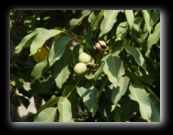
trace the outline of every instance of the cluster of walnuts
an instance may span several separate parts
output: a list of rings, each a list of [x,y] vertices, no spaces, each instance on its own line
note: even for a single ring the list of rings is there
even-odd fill
[[[92,57],[88,54],[85,52],[83,52],[79,54],[78,59],[79,63],[77,63],[74,67],[74,72],[78,75],[83,75],[87,70],[87,66],[88,64],[93,65],[94,63],[94,59],[92,59]],[[102,49],[106,47],[106,42],[100,40],[93,45],[94,49],[99,50],[104,50]]]
[[[79,62],[80,63],[77,63],[74,67],[74,72],[79,75],[80,75],[84,74],[87,70],[87,64],[90,63],[91,59],[91,56],[84,52],[83,52],[81,53],[80,53],[78,58]]]

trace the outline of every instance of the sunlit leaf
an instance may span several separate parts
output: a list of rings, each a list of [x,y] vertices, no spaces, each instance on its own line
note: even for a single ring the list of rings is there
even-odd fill
[[[41,111],[38,115],[34,120],[34,122],[54,122],[56,115],[57,108],[51,107],[49,108],[47,108]]]
[[[155,28],[153,33],[149,35],[147,45],[147,51],[145,55],[148,57],[150,53],[150,51],[152,47],[160,38],[160,23],[158,23],[155,27]]]
[[[124,77],[120,77],[118,84],[119,87],[115,88],[112,89],[112,92],[111,99],[114,105],[117,105],[118,102],[121,98],[126,92],[129,82],[129,78],[126,76]]]
[[[51,67],[53,65],[55,61],[59,60],[64,52],[65,49],[68,44],[68,42],[73,38],[68,36],[64,36],[62,37],[56,41],[55,42],[52,46],[49,53],[49,60],[48,58],[50,65]]]
[[[128,28],[128,26],[127,22],[123,22],[119,24],[116,31],[116,37],[117,35],[116,41],[121,40],[126,36]]]
[[[30,56],[34,54],[38,51],[38,49],[42,47],[47,40],[56,35],[62,32],[62,31],[52,29],[48,30],[43,28],[41,32],[40,30],[38,34],[32,42],[32,44],[30,46]]]
[[[105,61],[105,63],[103,69],[104,73],[108,76],[109,81],[113,84],[115,88],[117,87],[119,78],[120,77],[124,74],[125,71],[124,70],[123,64],[120,58],[119,57],[110,55]]]
[[[151,122],[151,118],[152,112],[151,102],[149,96],[149,95],[146,91],[135,84],[133,84],[131,83],[129,87],[130,93],[129,97],[133,100],[137,102],[139,105],[140,115],[141,113],[142,118],[143,118],[148,121]]]
[[[97,27],[103,16],[104,10],[102,10],[98,13],[99,14],[95,16],[95,12],[92,12],[94,13],[90,15],[89,18],[88,18],[91,23],[91,28],[93,32]]]
[[[124,47],[128,53],[129,53],[133,56],[135,60],[139,65],[140,66],[144,68],[145,70],[146,68],[146,64],[145,60],[143,56],[139,50],[139,49],[132,46],[126,46],[128,45],[124,46]]]
[[[60,115],[59,116],[59,121],[62,122],[71,122],[72,118],[71,104],[67,98],[65,97],[59,97],[58,106],[58,110]]]
[[[25,36],[21,41],[19,44],[19,45],[16,46],[16,48],[15,48],[15,53],[19,53],[22,49],[27,46],[30,39],[32,42],[38,33],[40,33],[44,28],[38,28],[33,31],[33,32]],[[33,38],[33,39],[32,38]],[[31,39],[32,39],[32,40]]]
[[[49,108],[58,103],[59,97],[54,97],[56,98],[52,98],[48,100],[45,104],[41,106],[36,114],[36,116],[43,110],[47,108]]]
[[[57,87],[61,89],[63,84],[65,83],[68,78],[70,73],[69,69],[69,65],[68,64],[71,56],[71,52],[67,52],[65,53],[64,53],[62,57],[56,62],[54,67],[53,70],[53,76],[55,80]]]
[[[99,37],[100,37],[105,34],[109,32],[112,28],[114,24],[117,20],[117,16],[120,11],[118,10],[105,10],[104,13],[104,17],[101,23],[100,27],[101,31],[99,35]]]
[[[158,10],[154,10],[151,16],[151,26],[155,25],[160,18],[160,11]]]
[[[141,10],[142,14],[144,18],[147,29],[150,34],[151,32],[151,27],[150,20],[151,20],[149,12],[146,10]]]
[[[76,86],[74,85],[69,85],[67,86],[63,89],[62,96],[67,98],[71,104],[72,111],[72,115],[75,115],[77,112],[76,106],[78,103],[78,95],[76,90]]]
[[[87,16],[92,12],[88,10],[83,10],[82,13],[81,17],[77,19],[73,18],[75,19],[73,19],[69,22],[70,28],[69,29],[71,30],[76,26]]]
[[[134,19],[135,18],[134,15],[133,10],[125,10],[125,13],[128,24],[130,26],[130,30],[132,28]]]
[[[82,97],[84,103],[88,109],[92,114],[93,118],[94,117],[98,109],[98,101],[97,96],[98,90],[96,88],[92,87],[88,88],[82,87],[77,87],[77,91],[80,96],[81,97]]]
[[[133,22],[133,25],[132,25],[134,29],[138,32],[142,31],[141,30],[141,24],[143,20],[143,18],[141,17],[136,17]]]
[[[48,70],[49,65],[48,67],[48,62],[46,57],[44,60],[44,61],[41,62],[36,64],[31,73],[31,76],[33,76],[35,81],[37,79],[40,77],[41,77],[41,76],[44,72],[47,68]]]

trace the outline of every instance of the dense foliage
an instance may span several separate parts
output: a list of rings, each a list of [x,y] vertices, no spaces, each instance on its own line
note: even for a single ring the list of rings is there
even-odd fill
[[[125,122],[160,122],[160,10],[70,10],[24,11],[10,10],[10,45],[11,49],[10,66],[10,77],[11,81],[10,102],[17,108],[22,102],[27,109],[29,102],[29,98],[40,95],[44,99],[45,103],[39,107],[36,113],[32,115],[28,121],[41,122]],[[30,89],[26,90],[24,86],[26,82],[30,82]],[[40,50],[41,47],[45,47],[49,53]],[[41,61],[35,61],[33,57],[35,55]],[[22,95],[15,94],[17,89]],[[79,57],[84,51],[86,55]]]

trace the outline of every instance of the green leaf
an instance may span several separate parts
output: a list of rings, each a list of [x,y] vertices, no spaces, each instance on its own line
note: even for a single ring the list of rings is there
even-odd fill
[[[150,101],[149,95],[146,91],[135,84],[133,84],[131,83],[129,87],[130,93],[129,97],[133,100],[137,102],[139,105],[139,110],[142,117],[144,119],[150,122],[151,122],[152,108],[151,103],[151,99]]]
[[[89,22],[91,22],[91,30],[94,31],[97,27],[103,16],[104,10],[101,10],[98,14],[94,12],[91,14],[90,15],[88,19]],[[96,15],[95,16],[95,14],[96,14]]]
[[[63,84],[65,83],[69,76],[70,75],[69,66],[68,64],[71,57],[71,52],[65,52],[60,59],[61,60],[58,60],[55,64],[55,65],[53,69],[53,76],[55,80],[57,87],[61,89]]]
[[[92,86],[93,87],[88,88],[82,87],[77,87],[77,91],[80,96],[81,97],[82,97],[84,103],[88,109],[92,114],[93,118],[94,117],[98,109],[98,100],[97,96],[98,90]]]
[[[81,17],[77,19],[73,18],[75,19],[73,19],[69,22],[70,28],[69,29],[71,30],[76,26],[87,16],[92,12],[88,10],[83,10],[82,13]]]
[[[139,108],[138,110],[139,107],[137,103],[137,102],[134,101],[130,99],[128,95],[126,93],[123,97],[123,100],[121,102],[121,114],[122,112],[121,117],[122,122],[129,121],[133,116],[134,118],[134,115],[138,112]]]
[[[69,85],[65,87],[62,93],[62,96],[65,97],[70,101],[72,109],[72,115],[76,115],[77,112],[78,114],[76,107],[76,106],[78,103],[78,97],[79,97],[76,90],[76,86],[74,85],[75,86],[71,85]]]
[[[153,94],[150,94],[149,96],[151,103],[152,113],[151,117],[151,121],[156,122],[160,122],[160,102],[157,97]]]
[[[109,80],[114,86],[116,88],[118,83],[119,77],[120,77],[125,73],[124,69],[123,64],[120,58],[116,56],[109,55],[109,56],[105,61],[105,63],[103,69],[104,73],[107,75]]]
[[[40,94],[38,93],[42,94],[46,94],[49,93],[51,89],[53,84],[52,85],[52,80],[49,81],[40,83],[36,83],[31,86],[31,90],[29,92],[34,96]]]
[[[52,29],[48,30],[46,29],[42,29],[42,31],[39,31],[39,33],[36,37],[32,42],[31,46],[30,47],[30,56],[36,53],[40,47],[42,47],[47,40],[56,35],[62,32],[62,31]]]
[[[75,86],[69,85],[65,87],[62,94],[63,97],[67,97],[68,98],[75,89]]]
[[[145,72],[141,69],[139,69],[140,77],[141,81],[143,81],[151,85],[153,85],[154,82],[156,78],[157,71],[154,67],[153,63],[150,62],[152,61],[150,61],[147,59],[146,58],[147,68],[148,74],[145,73],[147,72]]]
[[[101,23],[100,27],[101,31],[99,35],[99,37],[100,37],[105,34],[109,32],[112,28],[114,24],[117,20],[117,16],[120,11],[121,10],[107,10],[105,11],[104,12],[104,17]]]
[[[36,118],[35,117],[34,122],[54,122],[56,116],[56,112],[57,108],[51,107],[49,108],[47,108],[40,112]]]
[[[121,108],[117,106],[116,105],[115,111],[115,115],[114,120],[117,122],[121,122]]]
[[[127,22],[123,22],[119,24],[116,31],[116,36],[117,36],[115,40],[116,41],[121,40],[126,36],[128,28],[128,26]]]
[[[52,46],[50,50],[49,57],[48,59],[49,61],[51,67],[53,65],[55,61],[59,60],[64,52],[65,49],[68,44],[68,42],[73,38],[68,36],[64,36],[62,37],[56,41],[55,42]]]
[[[62,122],[71,122],[72,118],[71,104],[67,98],[65,97],[59,97],[58,107],[59,115],[60,113],[59,117],[59,121]]]
[[[138,50],[139,49],[132,46],[124,46],[124,47],[128,53],[129,53],[133,56],[135,60],[139,65],[140,66],[144,68],[145,70],[146,68],[146,63],[144,58],[140,51]]]
[[[160,11],[158,10],[154,10],[151,16],[151,26],[155,25],[160,18]]]
[[[134,19],[133,26],[132,24],[133,29],[137,31],[138,32],[142,31],[141,30],[141,24],[143,20],[143,18],[141,17],[137,17]]]
[[[46,57],[43,61],[35,65],[31,73],[31,76],[35,77],[34,78],[33,82],[34,81],[37,80],[40,76],[41,78],[41,75],[45,72],[43,71],[47,70],[48,66],[49,68],[48,64],[48,61]]]
[[[28,45],[29,39],[31,42],[33,40],[37,34],[41,32],[44,28],[38,28],[36,29],[31,33],[27,35],[23,38],[19,44],[20,45],[17,45],[15,49],[15,53],[19,53],[22,49]],[[31,39],[32,39],[32,40],[31,40]]]
[[[94,75],[94,79],[97,80],[103,71],[104,63],[105,62],[100,62],[100,64],[97,70]]]
[[[160,38],[160,21],[155,27],[154,32],[153,33],[149,35],[147,45],[147,51],[145,55],[145,56],[149,57],[150,51],[152,47],[156,42],[157,44],[157,42]]]
[[[55,98],[50,99],[42,106],[41,106],[36,114],[36,116],[43,110],[47,108],[54,106],[53,105],[58,103],[59,97],[55,97]]]
[[[79,61],[78,60],[79,52],[81,47],[82,46],[78,45],[74,47],[72,53],[73,53],[72,56],[73,62],[75,66]]]
[[[113,56],[119,56],[120,53],[123,49],[122,43],[119,41],[118,41],[109,48],[112,50]]]
[[[130,27],[130,30],[132,28],[134,19],[134,15],[133,10],[125,10],[125,13],[127,21]]]
[[[149,33],[151,33],[151,29],[150,18],[151,20],[149,12],[146,10],[141,10],[143,16],[145,21],[145,24]]]
[[[119,87],[115,88],[112,89],[112,92],[111,99],[114,105],[116,106],[118,102],[121,98],[126,92],[129,82],[129,78],[126,76],[124,77],[120,77],[118,84]]]

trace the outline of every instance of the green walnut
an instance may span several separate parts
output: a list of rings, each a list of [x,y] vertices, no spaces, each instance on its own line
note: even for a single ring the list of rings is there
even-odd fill
[[[90,62],[91,58],[91,56],[84,52],[80,53],[78,58],[79,62],[81,62],[86,64]]]
[[[106,46],[106,42],[105,41],[99,40],[100,45],[105,46]]]
[[[87,70],[87,66],[83,63],[79,62],[81,63],[77,63],[74,68],[74,72],[79,75],[80,75],[84,74]]]

